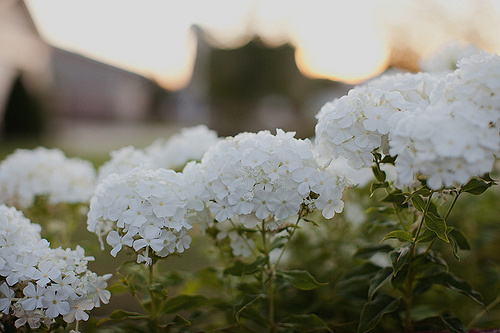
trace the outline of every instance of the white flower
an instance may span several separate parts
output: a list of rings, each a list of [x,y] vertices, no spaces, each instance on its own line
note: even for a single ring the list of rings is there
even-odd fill
[[[69,323],[71,323],[75,320],[79,321],[81,320],[88,321],[89,315],[84,311],[91,311],[94,307],[94,303],[92,300],[85,297],[80,297],[75,300],[69,300],[70,308],[69,312],[63,316],[64,320]]]
[[[14,291],[13,291],[5,282],[0,285],[0,291],[1,295],[0,300],[0,311],[1,311],[5,314],[9,314],[10,310],[10,307],[15,295]]]
[[[67,290],[60,290],[58,291],[54,288],[47,288],[47,292],[45,294],[44,298],[42,299],[44,307],[46,307],[46,314],[48,318],[54,318],[61,314],[62,315],[69,313],[70,309],[69,303],[67,302],[68,294]]]
[[[88,214],[88,230],[96,233],[101,240],[105,238],[108,244],[112,246],[111,254],[114,256],[125,247],[133,249],[137,253],[139,262],[149,262],[151,249],[156,255],[165,256],[175,251],[171,249],[171,242],[165,242],[165,231],[169,231],[168,235],[173,235],[178,242],[192,226],[189,220],[191,209],[203,210],[206,206],[199,199],[207,197],[205,186],[197,186],[187,179],[184,174],[164,169],[151,170],[148,166],[144,166],[120,175],[112,174],[100,183],[94,196],[91,200],[90,210]],[[187,171],[196,178],[196,168],[191,166]],[[178,246],[179,251],[183,251],[187,246],[187,242],[185,246]]]
[[[75,158],[67,158],[62,151],[55,149],[48,149],[40,147],[33,150],[18,149],[0,163],[0,202],[12,205],[21,208],[26,208],[32,205],[36,196],[46,196],[51,204],[66,203],[84,203],[89,200],[94,190],[96,177],[94,167],[90,162]]]
[[[31,281],[23,290],[23,293],[27,298],[21,302],[22,306],[24,310],[32,311],[36,308],[43,308],[43,303],[42,301],[47,289],[38,285],[35,286]]]

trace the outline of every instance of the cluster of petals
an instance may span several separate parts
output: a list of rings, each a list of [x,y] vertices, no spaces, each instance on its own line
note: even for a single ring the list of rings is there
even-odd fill
[[[328,103],[323,106],[317,115],[318,122],[315,129],[316,133],[316,150],[319,156],[328,156],[334,159],[340,156],[347,158],[349,165],[356,169],[371,165],[373,161],[372,151],[386,144],[389,132],[389,118],[400,110],[415,107],[416,105],[405,100],[401,92],[379,89],[366,85],[356,87],[350,90],[347,95]]]
[[[189,214],[191,210],[203,210],[205,206],[202,200],[205,189],[202,184],[198,184],[186,174],[164,169],[151,170],[147,167],[139,167],[120,175],[115,173],[111,174],[102,182],[98,186],[95,193],[91,200],[87,223],[88,230],[98,235],[102,246],[104,237],[107,243],[112,247],[111,253],[114,257],[125,246],[133,249],[137,254],[137,262],[151,263],[151,250],[156,256],[164,257],[173,252],[181,253],[190,246],[191,238],[187,233],[192,227]]]
[[[67,158],[61,150],[40,147],[33,150],[19,149],[4,159],[0,164],[0,202],[20,209],[30,207],[37,196],[46,196],[50,204],[88,202],[95,188],[96,174],[91,162],[75,158]]]
[[[451,42],[445,44],[434,52],[421,59],[418,64],[421,71],[431,73],[438,75],[446,75],[454,71],[457,67],[457,62],[462,59],[481,52],[475,45],[456,42]]]
[[[495,157],[500,151],[500,133],[498,122],[500,115],[500,56],[482,53],[473,55],[458,62],[458,68],[438,84],[431,97],[432,102],[427,108],[420,108],[413,112],[398,114],[393,120],[394,125],[390,137],[390,154],[397,157],[395,164],[398,176],[396,185],[401,186],[411,185],[419,175],[425,177],[429,188],[438,189],[466,183],[471,177],[484,175],[492,170]]]
[[[3,314],[16,317],[15,326],[19,328],[27,323],[32,329],[39,328],[42,323],[49,327],[55,318],[60,316],[68,323],[75,321],[88,320],[89,316],[87,312],[103,303],[109,303],[110,293],[107,289],[107,281],[112,275],[99,276],[87,269],[88,262],[94,258],[85,256],[84,250],[78,246],[76,250],[57,248],[52,250],[48,241],[40,237],[40,227],[32,223],[14,208],[0,205],[0,310]]]
[[[199,161],[208,148],[215,144],[220,140],[215,131],[208,129],[204,124],[187,128],[182,128],[180,132],[171,136],[167,139],[158,139],[145,149],[141,149],[130,146],[111,151],[109,160],[104,163],[98,170],[98,176],[99,182],[105,179],[109,174],[114,173],[123,174],[137,167],[145,165],[152,169],[164,168],[165,169],[180,170],[190,161]]]
[[[347,183],[343,176],[334,171],[327,171],[320,167],[314,158],[311,141],[294,139],[295,132],[286,133],[278,129],[276,136],[267,131],[256,133],[241,133],[234,137],[229,137],[214,146],[204,155],[200,166],[210,198],[209,210],[218,222],[229,220],[238,221],[248,228],[254,227],[259,223],[266,222],[266,228],[274,229],[284,220],[297,214],[305,204],[311,209],[321,210],[326,219],[332,217],[343,209],[342,193]]]
[[[170,138],[166,139],[161,138],[152,143],[150,146],[145,148],[146,154],[152,158],[154,164],[165,169],[180,170],[190,161],[200,161],[205,152],[212,146],[216,144],[221,140],[218,136],[216,131],[210,130],[205,124],[187,128],[182,128],[180,132],[171,136]]]
[[[466,183],[471,177],[479,176],[491,171],[495,156],[499,152],[500,138],[498,123],[500,116],[500,57],[494,54],[478,53],[459,61],[456,70],[445,77],[424,73],[385,76],[349,91],[348,95],[326,104],[317,115],[316,138],[318,154],[323,157],[334,158],[341,154],[349,160],[349,165],[355,168],[372,165],[373,159],[371,152],[377,150],[395,157],[397,179],[395,185],[400,187],[413,185],[418,179],[424,179],[432,190]],[[373,121],[373,96],[383,96],[374,101],[387,101],[376,103],[381,110]]]

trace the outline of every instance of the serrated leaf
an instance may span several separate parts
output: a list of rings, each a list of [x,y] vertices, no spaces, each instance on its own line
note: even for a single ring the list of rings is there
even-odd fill
[[[149,316],[141,313],[126,311],[118,309],[112,312],[109,317],[105,318],[103,318],[95,325],[99,326],[107,322],[113,321],[114,322],[126,320],[130,319],[131,320],[141,320],[149,318]]]
[[[370,286],[368,292],[368,300],[371,301],[377,290],[381,288],[393,275],[393,268],[391,267],[385,267],[378,271],[376,275],[374,276],[370,282]]]
[[[401,230],[394,230],[389,233],[383,238],[381,242],[386,240],[389,239],[393,239],[395,238],[402,242],[408,241],[411,242],[412,240],[411,234],[409,232]]]
[[[307,315],[291,315],[286,318],[280,322],[280,325],[292,328],[294,331],[301,332],[308,332],[324,330],[332,331],[324,321],[314,314],[309,314]]]
[[[434,232],[437,236],[439,238],[443,240],[448,243],[449,243],[449,238],[448,240],[447,233],[448,229],[445,221],[443,218],[439,217],[434,214],[430,212],[427,212],[424,217],[424,223],[428,229],[429,229]]]
[[[359,259],[367,259],[374,255],[375,254],[380,252],[384,252],[386,253],[391,251],[394,249],[392,246],[385,244],[379,244],[375,245],[368,245],[360,248],[353,254],[354,258]]]
[[[446,313],[440,316],[440,317],[444,325],[450,333],[467,333],[468,331],[466,327],[464,325],[457,317],[450,313]]]
[[[485,192],[488,188],[492,186],[492,182],[487,182],[483,180],[475,178],[473,178],[466,184],[462,187],[460,191],[463,192],[469,193],[475,195],[479,195]]]
[[[419,195],[413,195],[411,198],[411,200],[413,207],[417,210],[421,212],[424,212],[426,207],[426,204],[422,197]]]
[[[396,310],[398,306],[399,299],[383,294],[385,295],[378,295],[375,299],[370,302],[365,303],[362,310],[360,318],[357,332],[362,333],[367,332],[375,328],[378,323],[385,314],[390,313]]]
[[[309,290],[317,288],[324,285],[326,285],[329,283],[321,283],[316,280],[308,271],[304,270],[280,270],[276,273],[281,276],[287,280],[296,288],[303,290]]]
[[[163,306],[162,312],[168,314],[177,312],[182,310],[186,310],[202,306],[207,304],[211,301],[204,296],[200,295],[194,295],[180,294],[180,295],[170,298],[166,300]]]
[[[237,276],[241,276],[245,274],[252,274],[259,271],[263,265],[267,264],[267,259],[264,257],[259,257],[254,261],[250,263],[246,263],[240,260],[236,260],[233,266],[229,267],[224,270],[224,274],[228,275],[226,274]]]

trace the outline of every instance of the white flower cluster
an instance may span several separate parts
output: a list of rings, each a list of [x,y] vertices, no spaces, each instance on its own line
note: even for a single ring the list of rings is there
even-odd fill
[[[419,62],[419,67],[422,71],[432,73],[439,75],[445,75],[454,71],[457,67],[457,62],[461,59],[469,57],[474,54],[480,53],[480,50],[475,46],[471,44],[453,42],[444,45],[435,52],[428,56],[423,58]]]
[[[208,148],[214,145],[220,140],[215,131],[209,129],[204,125],[187,128],[183,128],[180,133],[174,135],[167,139],[159,139],[154,142],[143,150],[129,146],[110,152],[111,159],[105,163],[98,169],[98,176],[99,182],[103,181],[109,174],[114,173],[122,174],[142,165],[147,166],[152,169],[164,168],[165,169],[180,170],[190,161],[199,161]]]
[[[121,175],[111,174],[100,184],[91,200],[90,210],[88,214],[88,230],[98,235],[103,246],[102,238],[106,237],[107,243],[112,246],[111,254],[115,257],[124,245],[131,248],[138,253],[137,262],[151,263],[150,250],[154,251],[157,256],[162,257],[175,252],[181,253],[190,246],[191,238],[186,232],[193,227],[190,223],[188,214],[189,210],[203,210],[205,206],[201,199],[205,190],[203,184],[198,184],[186,174],[160,168],[154,171],[146,167],[134,169],[127,173]]]
[[[32,223],[14,208],[10,208],[4,205],[0,205],[0,311],[5,315],[12,315],[16,317],[15,326],[19,328],[27,323],[33,329],[40,327],[42,323],[49,326],[57,316],[62,316],[67,323],[75,321],[88,320],[89,316],[87,312],[103,303],[109,303],[110,293],[107,289],[107,281],[112,275],[99,276],[87,269],[87,263],[94,258],[85,256],[83,248],[79,247],[75,250],[58,248],[51,249],[47,240],[40,238],[40,227]]]
[[[313,157],[312,145],[309,140],[294,139],[294,132],[286,133],[278,129],[276,136],[267,131],[256,133],[243,133],[227,138],[212,148],[204,155],[200,167],[204,175],[211,202],[209,208],[216,221],[221,222],[231,219],[236,219],[249,229],[264,221],[269,229],[275,229],[283,219],[297,215],[304,203],[311,209],[321,210],[326,218],[331,218],[343,209],[342,192],[347,185],[344,177],[333,171],[329,172],[321,168]]]
[[[397,158],[395,162],[397,177],[395,185],[399,187],[411,185],[422,175],[431,189],[438,189],[466,183],[471,177],[479,176],[491,171],[495,156],[499,153],[500,137],[498,122],[500,115],[500,56],[483,53],[458,61],[458,68],[444,79],[421,73],[392,76],[392,85],[389,77],[384,77],[365,86],[353,89],[348,95],[325,105],[318,114],[318,122],[316,129],[318,151],[321,156],[335,157],[341,153],[349,159],[349,164],[356,168],[372,164],[371,151],[381,148],[383,152]],[[373,91],[387,103],[377,103],[377,108],[367,101],[373,95]],[[386,106],[373,117],[374,109],[381,108],[382,104]]]
[[[36,196],[47,196],[50,204],[88,202],[95,188],[96,175],[94,167],[90,162],[75,158],[67,158],[61,150],[40,147],[33,150],[19,149],[5,159],[0,165],[0,202],[20,208],[27,208],[33,204]]]
[[[348,159],[348,164],[355,169],[371,165],[373,161],[372,151],[386,144],[389,132],[389,118],[400,110],[415,105],[407,102],[399,92],[378,89],[367,86],[360,86],[349,91],[348,95],[327,103],[323,106],[317,116],[318,120],[316,127],[316,148],[319,156],[329,156],[329,158],[336,158],[340,155]]]
[[[144,165],[152,165],[153,161],[151,157],[146,154],[142,149],[138,149],[132,146],[127,146],[110,152],[111,159],[104,163],[98,170],[98,183],[100,183],[109,175],[113,173],[122,174],[126,173],[139,166]]]
[[[215,131],[209,129],[204,125],[199,125],[193,127],[181,129],[180,133],[174,135],[167,139],[159,139],[145,149],[147,155],[151,157],[157,166],[167,169],[178,170],[182,169],[187,162],[192,161],[200,161],[205,152],[212,146],[216,144],[221,140]]]
[[[500,56],[483,53],[459,61],[458,69],[441,82],[431,96],[432,102],[428,107],[419,109],[414,112],[402,113],[394,117],[394,126],[390,138],[390,155],[397,156],[396,165],[398,180],[396,185],[401,186],[410,185],[419,174],[425,177],[430,188],[437,189],[467,182],[471,177],[485,174],[492,170],[495,156],[500,150],[500,130],[498,123],[500,116]]]

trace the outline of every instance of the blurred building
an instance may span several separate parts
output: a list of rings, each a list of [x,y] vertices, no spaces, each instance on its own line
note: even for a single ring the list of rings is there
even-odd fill
[[[288,45],[270,49],[257,39],[238,49],[216,49],[207,42],[203,30],[193,26],[198,38],[197,58],[191,82],[181,91],[166,91],[154,82],[136,74],[92,60],[83,56],[49,46],[40,37],[22,1],[2,0],[0,4],[0,40],[3,46],[0,50],[0,108],[3,133],[10,131],[15,119],[19,134],[24,135],[39,128],[51,131],[58,131],[74,124],[90,123],[99,124],[122,122],[132,123],[149,122],[174,126],[189,126],[204,123],[222,135],[233,135],[243,131],[273,130],[278,127],[288,130],[296,130],[301,137],[311,136],[314,131],[315,115],[323,103],[346,93],[350,86],[326,80],[311,80],[302,75],[295,65],[293,48]]]

